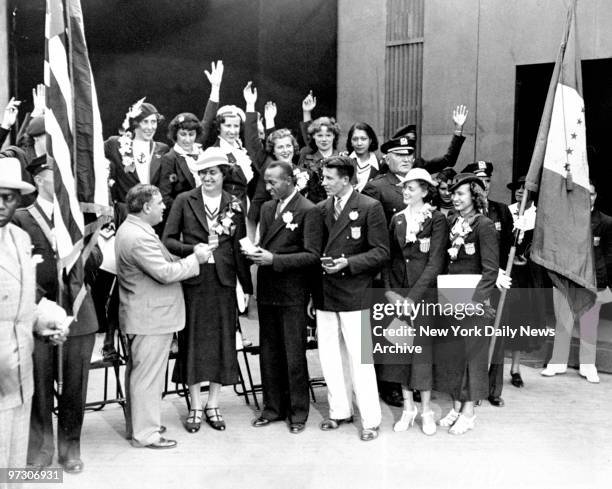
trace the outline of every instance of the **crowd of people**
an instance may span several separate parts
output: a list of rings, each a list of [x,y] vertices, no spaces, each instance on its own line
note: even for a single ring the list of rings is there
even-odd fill
[[[418,360],[407,353],[398,364],[375,365],[362,354],[372,350],[369,328],[369,290],[383,288],[387,302],[395,304],[436,303],[439,276],[474,277],[470,301],[483,307],[486,319],[493,320],[500,290],[508,290],[509,309],[522,315],[511,320],[545,328],[544,300],[545,273],[528,258],[535,225],[537,195],[531,194],[522,217],[517,204],[508,205],[488,199],[494,164],[478,160],[457,173],[454,169],[465,138],[462,133],[469,112],[461,104],[452,113],[454,129],[446,155],[431,159],[416,157],[417,131],[413,124],[402,128],[379,147],[375,129],[365,121],[356,122],[348,129],[344,151],[338,148],[342,130],[332,116],[312,117],[317,101],[311,91],[303,100],[299,139],[287,128],[275,128],[276,104],[267,102],[262,115],[256,111],[257,91],[249,81],[243,90],[245,109],[219,103],[225,66],[218,60],[205,73],[211,91],[202,119],[189,112],[178,113],[168,124],[168,145],[155,139],[163,117],[152,103],[142,99],[130,106],[119,134],[104,142],[109,166],[109,189],[115,217],[88,258],[85,274],[88,293],[73,322],[56,303],[61,292],[54,232],[53,160],[45,154],[44,87],[34,89],[34,109],[23,138],[0,153],[0,301],[0,466],[48,467],[55,451],[52,417],[56,345],[62,345],[64,384],[58,399],[58,460],[68,473],[84,470],[79,443],[95,332],[105,332],[105,359],[119,361],[115,345],[117,330],[126,338],[127,437],[134,447],[173,448],[178,442],[165,437],[161,417],[161,393],[174,337],[179,351],[172,379],[188,386],[190,405],[183,424],[188,432],[196,433],[204,420],[217,431],[227,427],[218,401],[222,386],[238,383],[236,336],[241,312],[253,293],[257,300],[263,409],[252,425],[259,428],[284,420],[294,435],[305,430],[309,411],[309,379],[306,351],[307,326],[316,323],[318,352],[328,394],[329,412],[319,428],[328,432],[354,420],[353,393],[361,420],[360,440],[376,440],[381,426],[380,398],[403,409],[393,431],[409,430],[420,412],[422,432],[433,436],[440,426],[459,436],[475,427],[476,407],[484,399],[501,408],[505,352],[512,352],[511,384],[521,388],[520,353],[539,349],[543,338],[498,339],[489,362],[489,338],[460,336],[444,341],[421,335],[413,340],[422,348]],[[612,219],[594,208],[596,189],[591,185],[593,233],[600,301],[581,318],[580,372],[589,382],[599,382],[594,356],[600,307],[612,276]],[[552,299],[557,320],[554,350],[543,377],[565,372],[574,318],[564,296],[556,288]],[[450,395],[451,409],[437,421],[431,406],[432,390]],[[0,137],[3,141],[16,121],[19,103],[12,99],[5,110]],[[525,178],[507,184],[517,202],[523,197]],[[516,230],[517,251],[510,277],[504,272]],[[473,317],[458,321],[461,329],[473,327]],[[202,398],[203,383],[208,383],[206,403]]]

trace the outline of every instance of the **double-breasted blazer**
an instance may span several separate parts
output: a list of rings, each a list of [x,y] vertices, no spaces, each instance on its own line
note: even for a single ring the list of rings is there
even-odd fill
[[[401,212],[393,216],[389,229],[391,259],[383,271],[383,281],[386,288],[408,288],[406,296],[415,302],[426,300],[437,300],[436,287],[437,276],[445,270],[448,244],[448,226],[445,216],[436,210],[432,210],[431,217],[426,218],[417,234],[415,242],[406,242],[406,216]]]
[[[179,195],[176,199],[168,217],[163,237],[164,243],[172,253],[180,257],[184,257],[192,253],[195,245],[199,243],[209,243],[210,232],[206,216],[201,186]],[[246,236],[246,227],[243,203],[227,192],[223,190],[220,203],[220,216],[231,206],[240,210],[233,213],[232,222],[235,227],[233,234],[218,234],[218,246],[213,252],[216,272],[219,280],[224,286],[235,287],[237,278],[246,294],[251,294],[253,290],[249,268],[249,263],[242,253],[239,241]],[[188,284],[198,284],[203,278],[198,276],[185,281]]]
[[[292,199],[288,202],[279,216],[275,218],[277,201],[269,201],[263,204],[261,213],[260,234],[260,246],[273,254],[273,263],[269,266],[259,266],[258,271],[257,297],[258,303],[269,305],[306,305],[316,278],[319,274],[323,234],[323,222],[320,209],[297,192]]]
[[[147,335],[171,333],[183,329],[185,322],[185,306],[182,288],[180,282],[195,276],[199,273],[199,264],[193,253],[180,261],[172,256],[155,233],[152,227],[133,214],[129,214],[126,219],[118,228],[115,241],[120,303],[119,308],[119,320],[122,331],[126,334],[138,334]]]
[[[119,140],[119,136],[112,136],[104,142],[105,157],[110,161],[109,178],[111,182],[111,196],[114,202],[125,203],[125,198],[129,190],[136,184],[141,183],[136,170],[127,172],[122,162],[122,156],[119,151],[120,145]],[[151,141],[152,158],[150,164],[150,184],[157,186],[160,184],[161,166],[161,157],[168,152],[169,148],[166,144],[155,141]]]
[[[159,188],[168,213],[176,197],[181,193],[191,190],[201,183],[195,179],[188,166],[184,156],[177,153],[174,149],[170,149],[167,153],[162,156],[161,161]]]
[[[350,311],[369,309],[367,289],[372,286],[373,277],[379,273],[389,258],[389,243],[388,230],[382,206],[379,202],[353,190],[338,220],[334,222],[334,199],[330,197],[316,206],[321,210],[324,223],[323,255],[334,259],[342,257],[347,259],[349,265],[335,274],[328,274],[321,269],[321,287],[314,292],[314,302],[317,309],[332,311]]]

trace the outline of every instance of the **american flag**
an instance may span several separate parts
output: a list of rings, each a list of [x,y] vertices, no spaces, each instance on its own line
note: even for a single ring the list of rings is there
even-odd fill
[[[62,304],[75,316],[86,293],[83,279],[83,266],[97,240],[97,231],[112,213],[109,206],[108,187],[108,164],[104,156],[102,127],[95,87],[86,45],[82,12],[80,0],[47,0],[46,7],[45,40],[45,62],[44,71],[46,91],[45,129],[47,133],[47,156],[54,160],[54,184],[55,190],[54,209],[57,250],[64,279],[64,289]]]

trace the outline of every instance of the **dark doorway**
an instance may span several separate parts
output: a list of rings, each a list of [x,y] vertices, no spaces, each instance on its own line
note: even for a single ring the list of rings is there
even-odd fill
[[[279,108],[275,127],[287,127],[296,130],[301,119],[301,102],[310,89],[317,97],[316,116],[336,114],[337,2],[328,0],[155,0],[81,0],[90,58],[97,87],[105,138],[116,133],[130,104],[144,96],[169,118],[182,111],[189,111],[201,115],[209,93],[209,84],[203,73],[215,59],[224,59],[225,70],[220,103],[244,106],[242,91],[247,81],[252,80],[258,91],[257,109],[262,110],[266,100],[274,100]],[[43,79],[45,0],[8,0],[8,12],[11,26],[11,93],[24,102],[21,116],[31,109],[31,89]],[[163,141],[165,134],[162,127],[155,138]]]
[[[585,103],[586,130],[590,175],[598,190],[598,206],[605,214],[612,214],[612,193],[607,191],[605,185],[612,166],[612,146],[609,141],[610,119],[612,112],[612,59],[582,60],[583,92]],[[547,63],[516,66],[515,128],[513,173],[514,178],[526,174],[532,154],[554,64]]]

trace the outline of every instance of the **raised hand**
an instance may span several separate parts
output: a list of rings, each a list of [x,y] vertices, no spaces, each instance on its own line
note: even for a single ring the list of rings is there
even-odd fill
[[[2,120],[1,127],[7,130],[10,129],[15,122],[18,114],[19,106],[21,103],[21,101],[15,100],[12,96],[4,110],[3,118]]]
[[[265,105],[264,110],[264,118],[266,121],[271,120],[273,123],[277,114],[277,108],[275,103],[271,101],[267,101]]]
[[[220,87],[222,80],[224,69],[223,60],[219,60],[216,63],[211,61],[211,71],[205,70],[204,72],[211,86],[216,87]]]
[[[302,103],[302,108],[303,112],[312,112],[316,106],[317,102],[316,99],[313,95],[312,89],[309,93],[304,99]]]
[[[461,131],[469,113],[465,105],[459,105],[454,109],[452,117],[455,124],[456,130]]]
[[[45,111],[46,103],[46,88],[44,84],[37,84],[36,88],[32,89],[33,109],[31,117],[43,116]]]
[[[247,107],[247,112],[254,112],[255,103],[257,99],[257,89],[252,87],[252,81],[249,81],[243,90],[243,94]]]

